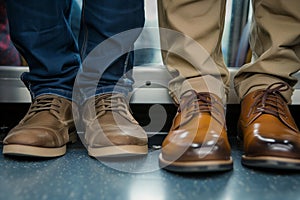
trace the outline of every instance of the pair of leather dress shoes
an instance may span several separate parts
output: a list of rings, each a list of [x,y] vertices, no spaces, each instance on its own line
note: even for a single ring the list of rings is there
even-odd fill
[[[187,91],[181,98],[179,107],[170,131],[163,143],[159,161],[161,167],[171,171],[186,172],[224,171],[233,169],[233,161],[231,155],[231,150],[226,131],[225,114],[224,106],[220,98],[213,94],[209,93],[197,93],[193,91]],[[300,133],[289,110],[286,100],[281,96],[280,92],[288,89],[287,85],[283,83],[276,83],[264,90],[259,90],[252,92],[245,96],[241,103],[241,112],[238,124],[238,137],[243,143],[243,149],[242,164],[252,167],[274,168],[285,169],[300,169]]]
[[[95,157],[120,156],[129,155],[140,155],[147,154],[148,150],[147,139],[147,134],[132,116],[128,104],[123,94],[102,94],[89,99],[82,107],[82,109],[76,109],[78,108],[75,104],[75,109],[72,109],[72,102],[67,99],[54,95],[42,95],[36,98],[31,105],[28,112],[18,125],[12,129],[4,139],[3,144],[3,154],[8,155],[44,157],[55,157],[64,155],[66,152],[66,144],[69,142],[75,142],[77,137],[75,124],[73,115],[75,111],[80,110],[78,118],[83,124],[85,131],[83,138],[81,138],[86,147],[90,156]]]

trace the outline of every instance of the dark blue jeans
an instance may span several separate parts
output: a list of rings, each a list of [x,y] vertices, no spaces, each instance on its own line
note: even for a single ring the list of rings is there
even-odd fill
[[[140,33],[140,31],[144,24],[144,0],[83,0],[82,19],[78,42],[71,29],[70,18],[72,0],[7,0],[6,2],[12,40],[17,48],[27,61],[29,66],[30,71],[23,74],[21,78],[29,89],[33,98],[42,94],[55,94],[72,100],[72,92],[77,74],[82,73],[82,77],[86,78],[93,73],[101,72],[102,74],[97,81],[97,89],[96,93],[105,93],[114,91],[115,86],[118,85],[117,91],[123,92],[127,92],[132,89],[133,80],[129,72],[124,79],[123,74],[132,70],[133,64],[133,45]],[[85,70],[81,65],[86,56],[101,43],[111,37],[119,33],[136,28],[138,29],[117,39],[110,40],[111,45],[106,45],[96,52],[99,60],[106,59],[105,52],[120,52],[116,48],[121,49],[124,54],[120,55],[117,53],[114,60],[109,62],[91,62],[95,65]],[[104,63],[109,63],[109,66],[100,66]],[[88,82],[87,78],[82,82]]]

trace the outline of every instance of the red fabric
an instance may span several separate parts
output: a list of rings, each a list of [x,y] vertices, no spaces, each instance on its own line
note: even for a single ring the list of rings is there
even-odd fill
[[[0,0],[0,65],[10,65],[17,66],[21,65],[21,60],[20,56],[18,52],[11,41],[9,33],[9,28],[7,16],[4,1],[2,0]]]

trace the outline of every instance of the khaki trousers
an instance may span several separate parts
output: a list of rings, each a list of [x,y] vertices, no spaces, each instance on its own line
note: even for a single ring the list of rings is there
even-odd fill
[[[173,77],[169,84],[170,93],[177,99],[187,90],[192,89],[198,92],[211,92],[216,94],[222,98],[228,94],[229,88],[229,73],[224,63],[221,48],[221,41],[224,23],[226,0],[158,0],[159,25],[162,28],[160,32],[161,36],[162,54],[163,60]],[[253,62],[245,65],[241,68],[234,78],[234,84],[236,92],[240,99],[252,91],[259,89],[263,89],[276,82],[282,81],[287,83],[291,86],[295,85],[297,81],[293,74],[297,72],[300,68],[300,0],[253,0],[253,10],[254,14],[252,24],[250,39],[250,44],[253,54]],[[283,95],[290,103],[293,90],[292,87],[290,90],[283,93]]]

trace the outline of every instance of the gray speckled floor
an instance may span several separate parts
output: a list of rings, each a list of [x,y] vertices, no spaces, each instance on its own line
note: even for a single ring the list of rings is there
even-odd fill
[[[236,200],[257,199],[284,200],[291,199],[300,199],[300,173],[290,172],[259,171],[243,167],[240,163],[241,152],[234,144],[232,154],[234,161],[234,170],[229,172],[222,173],[200,174],[177,174],[158,169],[157,154],[159,150],[151,150],[148,156],[139,158],[119,161],[109,161],[101,162],[88,156],[84,147],[78,144],[68,146],[68,151],[66,155],[59,158],[46,160],[22,159],[8,158],[0,154],[0,199],[26,199],[30,200],[39,199],[91,199],[136,200],[195,199],[213,199]],[[136,170],[141,173],[131,173],[127,171]]]

